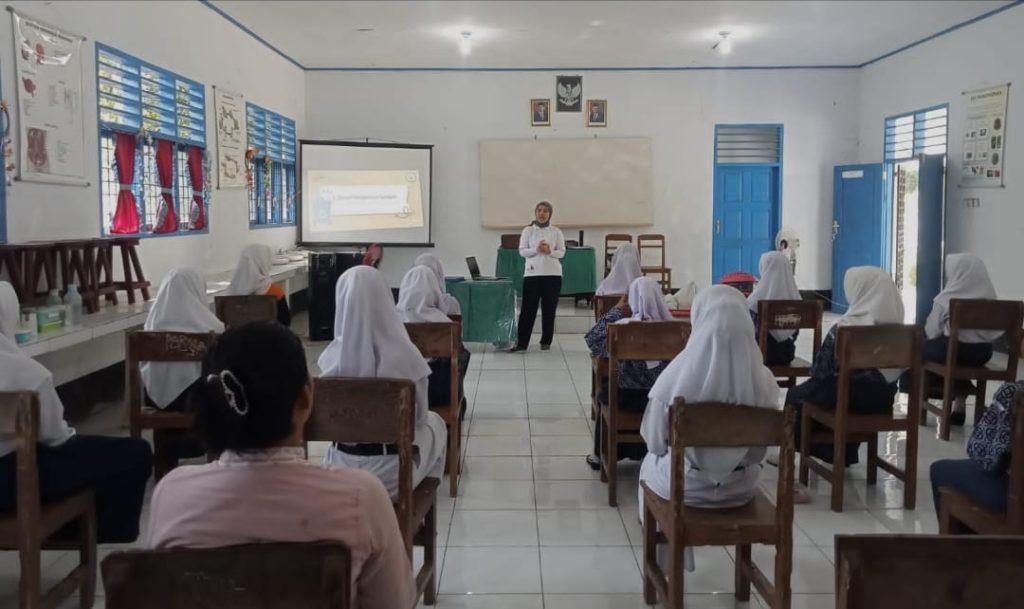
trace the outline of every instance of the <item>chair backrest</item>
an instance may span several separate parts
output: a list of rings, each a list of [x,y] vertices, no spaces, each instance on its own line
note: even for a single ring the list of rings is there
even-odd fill
[[[947,356],[947,362],[957,362],[958,335],[961,330],[1000,330],[1004,332],[1010,346],[1007,358],[1007,380],[1015,379],[1020,352],[1014,347],[1021,344],[1022,328],[1024,321],[1024,302],[1003,300],[965,299],[951,299],[950,304],[950,337]]]
[[[39,409],[38,394],[34,392],[0,392],[0,441],[14,442],[16,449],[16,478],[15,482],[16,502],[16,516],[18,524],[18,546],[40,534],[40,521],[41,503],[36,449],[39,433]],[[4,540],[5,545],[14,540]]]
[[[855,370],[868,369],[893,369],[908,370],[911,381],[908,404],[908,416],[916,421],[923,389],[921,355],[923,340],[923,329],[918,325],[883,324],[867,326],[847,326],[839,328],[836,341],[836,356],[839,366],[837,417],[845,417],[848,409],[850,374]]]
[[[793,496],[795,445],[794,433],[796,416],[794,408],[787,406],[782,410],[746,405],[707,402],[687,404],[680,396],[672,405],[670,438],[672,462],[670,494],[674,521],[678,531],[684,531],[685,448],[736,447],[767,447],[776,446],[780,447],[776,501],[776,524],[780,539],[790,539],[793,517]]]
[[[835,539],[836,595],[836,609],[904,609],[908,607],[943,609],[993,608],[1019,606],[1024,595],[1024,537],[948,535],[837,535]]]
[[[125,385],[130,424],[134,434],[137,429],[142,408],[144,391],[141,377],[140,364],[144,362],[201,362],[216,339],[216,333],[193,333],[150,331],[139,330],[127,333],[125,350],[126,366],[125,370],[126,378]]]
[[[397,515],[410,557],[412,550],[413,517],[412,484],[412,447],[415,425],[415,384],[406,379],[328,377],[314,378],[313,409],[304,431],[304,441],[326,441],[351,444],[362,443],[397,444],[399,462]]]
[[[613,233],[605,236],[604,276],[608,275],[612,258],[618,246],[624,243],[633,243],[633,236],[629,234],[617,234]]]
[[[106,605],[110,609],[175,609],[183,607],[237,609],[347,609],[352,606],[351,554],[348,548],[337,542],[269,543],[198,549],[135,550],[113,553],[101,561]]]
[[[595,322],[605,315],[609,311],[623,298],[624,294],[608,294],[604,295],[594,295],[594,304]]]
[[[691,332],[691,326],[688,322],[665,321],[640,321],[622,324],[609,324],[608,329],[607,348],[609,356],[610,373],[614,373],[615,362],[641,360],[671,360],[685,347]]]
[[[822,330],[823,302],[816,300],[763,300],[758,302],[758,343],[765,358],[767,350],[767,336],[770,330],[788,330],[813,329],[812,358],[816,356],[821,344]]]
[[[236,295],[232,296],[215,296],[215,315],[224,323],[226,328],[238,327],[252,322],[263,321],[273,321],[277,319],[277,307],[276,298],[271,295]]]
[[[461,347],[461,326],[460,322],[451,322],[436,322],[406,323],[405,326],[411,340],[424,358],[448,358],[450,363],[450,394],[453,405],[460,405],[458,386],[458,360]]]
[[[664,235],[660,234],[643,234],[638,236],[637,241],[637,245],[642,265],[647,266],[665,267],[666,262],[665,241]],[[658,261],[655,265],[647,265],[643,264],[645,250],[652,250]]]
[[[1009,481],[1007,512],[1007,524],[1009,529],[1019,534],[1024,532],[1024,392],[1018,392],[1015,397],[1011,443],[1011,460],[1008,471]]]
[[[500,238],[500,245],[501,249],[518,249],[521,236],[520,234],[503,234]]]

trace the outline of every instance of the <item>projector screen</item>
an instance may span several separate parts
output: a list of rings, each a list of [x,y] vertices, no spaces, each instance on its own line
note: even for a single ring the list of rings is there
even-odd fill
[[[301,191],[298,217],[300,245],[355,245],[370,244],[422,246],[430,245],[431,172],[432,145],[315,141],[301,140],[299,155],[301,178]]]

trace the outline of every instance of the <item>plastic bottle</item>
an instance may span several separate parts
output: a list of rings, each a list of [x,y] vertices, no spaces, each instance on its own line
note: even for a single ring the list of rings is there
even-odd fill
[[[77,284],[70,283],[66,294],[67,306],[67,315],[66,326],[80,326],[83,314],[83,302]]]
[[[64,303],[60,296],[57,289],[53,289],[49,292],[46,304],[48,306],[60,306]]]

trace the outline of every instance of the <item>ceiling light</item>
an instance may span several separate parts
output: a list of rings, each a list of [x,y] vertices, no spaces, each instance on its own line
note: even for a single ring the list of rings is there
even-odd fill
[[[603,25],[604,24],[603,20],[597,19],[590,22],[590,26],[595,27],[599,27]]]
[[[459,49],[462,55],[469,55],[471,51],[472,47],[472,42],[471,40],[472,32],[468,31],[462,31],[460,35],[461,37],[459,41]]]
[[[719,32],[720,39],[712,46],[712,50],[716,50],[725,55],[728,55],[732,49],[732,41],[729,37],[730,33],[728,30]]]
[[[362,28],[357,28],[355,31],[359,32],[364,33],[374,32],[376,28],[370,27],[360,27]]]

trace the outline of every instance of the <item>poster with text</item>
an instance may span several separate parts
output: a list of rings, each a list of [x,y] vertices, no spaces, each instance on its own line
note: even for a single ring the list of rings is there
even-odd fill
[[[960,185],[974,187],[1001,187],[1004,183],[1004,152],[1006,145],[1007,107],[1009,84],[965,92],[965,119],[963,129],[963,137]]]
[[[81,45],[85,38],[11,10],[12,18],[18,97],[19,154],[18,173],[21,180],[87,186],[84,159],[85,139],[81,55]]]
[[[246,126],[245,103],[242,95],[230,92],[218,87],[214,87],[217,136],[217,156],[218,188],[225,189],[244,188],[246,184],[245,152],[246,148]]]

